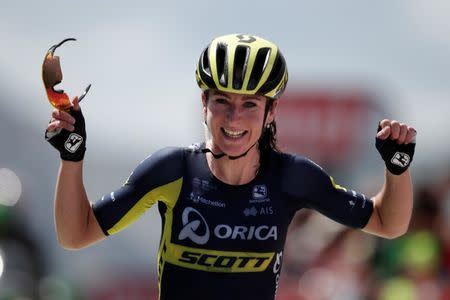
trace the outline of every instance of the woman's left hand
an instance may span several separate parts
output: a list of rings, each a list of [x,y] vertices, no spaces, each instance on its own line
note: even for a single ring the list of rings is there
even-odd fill
[[[404,144],[415,143],[415,139],[417,132],[414,128],[404,123],[402,123],[396,120],[383,119],[379,124],[380,128],[379,132],[377,133],[376,137],[382,140],[389,138],[394,141],[398,144]]]

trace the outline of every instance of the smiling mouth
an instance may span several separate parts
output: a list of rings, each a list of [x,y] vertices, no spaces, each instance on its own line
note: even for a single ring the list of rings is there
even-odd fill
[[[245,135],[248,132],[245,130],[236,131],[232,130],[228,130],[224,128],[221,128],[221,130],[225,135],[226,136],[232,138],[236,138],[236,139],[241,137]]]

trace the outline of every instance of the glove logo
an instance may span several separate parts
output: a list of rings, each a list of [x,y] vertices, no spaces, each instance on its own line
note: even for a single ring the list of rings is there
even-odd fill
[[[71,133],[73,134],[70,134],[64,145],[66,150],[72,153],[75,153],[83,142],[83,137],[75,133]]]
[[[399,166],[403,168],[407,167],[409,165],[410,161],[410,156],[407,154],[403,152],[396,152],[392,158],[391,161],[392,164]]]

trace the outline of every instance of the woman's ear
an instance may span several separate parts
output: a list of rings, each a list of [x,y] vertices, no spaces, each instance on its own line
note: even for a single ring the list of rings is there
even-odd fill
[[[270,110],[269,108],[266,124],[269,124],[273,122],[275,118],[277,106],[278,104],[278,100],[274,100],[272,104]]]
[[[206,99],[207,101],[206,96],[204,92],[201,94],[202,104],[204,109],[206,106]]]
[[[204,120],[205,124],[206,122],[207,106],[207,99],[205,93],[203,92],[201,96],[202,100],[202,108]]]

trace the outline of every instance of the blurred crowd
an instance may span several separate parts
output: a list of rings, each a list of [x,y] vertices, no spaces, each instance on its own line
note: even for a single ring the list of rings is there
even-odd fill
[[[278,294],[277,300],[358,300],[362,299],[373,300],[450,300],[450,173],[438,178],[432,178],[415,186],[413,215],[408,232],[403,236],[391,240],[374,237],[359,230],[354,230],[339,226],[314,212],[305,212],[298,214],[292,227],[285,250],[284,265],[284,274]]]

